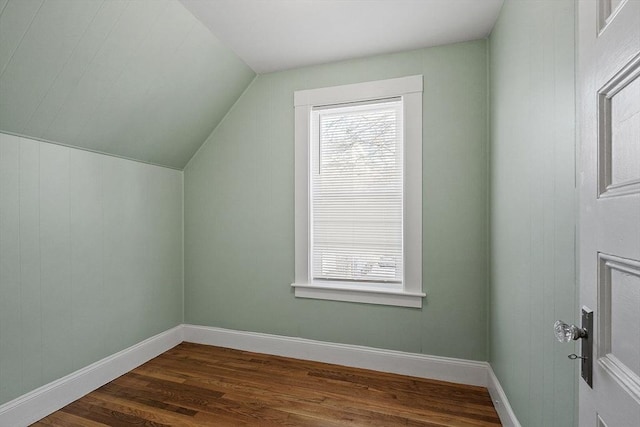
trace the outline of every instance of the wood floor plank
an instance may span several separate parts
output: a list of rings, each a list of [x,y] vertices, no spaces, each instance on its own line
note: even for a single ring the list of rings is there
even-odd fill
[[[61,411],[57,411],[44,419],[40,421],[40,425],[58,427],[105,427],[105,424],[99,423],[67,413]]]
[[[234,426],[238,425],[279,426],[375,426],[488,427],[500,425],[499,419],[485,388],[353,368],[189,343],[183,343],[34,424],[38,426],[75,426],[79,427],[116,426]]]

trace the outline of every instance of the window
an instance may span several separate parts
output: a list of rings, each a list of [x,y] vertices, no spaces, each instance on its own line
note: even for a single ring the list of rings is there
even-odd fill
[[[422,269],[421,242],[422,171],[422,75],[402,78],[295,92],[295,169],[295,256],[295,293],[297,297],[338,300],[415,307],[421,307],[423,298],[421,278]]]
[[[401,290],[403,258],[402,241],[402,163],[402,100],[397,98],[361,104],[351,104],[312,108],[311,124],[310,225],[311,279],[313,283],[328,285],[368,285]]]

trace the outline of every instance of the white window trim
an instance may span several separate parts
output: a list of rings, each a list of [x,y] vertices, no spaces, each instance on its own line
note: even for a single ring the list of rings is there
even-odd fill
[[[295,277],[293,285],[296,297],[355,302],[421,308],[423,299],[426,295],[422,290],[422,102],[423,80],[421,75],[300,91],[294,92],[295,120]],[[403,242],[404,264],[404,289],[396,291],[358,286],[334,286],[311,283],[309,268],[310,263],[309,244],[309,204],[310,184],[309,180],[310,160],[309,156],[310,122],[312,107],[319,106],[380,99],[400,96],[403,102],[404,126],[404,198],[403,215],[404,231]]]

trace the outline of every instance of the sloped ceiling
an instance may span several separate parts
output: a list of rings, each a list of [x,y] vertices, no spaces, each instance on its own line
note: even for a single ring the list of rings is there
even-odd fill
[[[181,0],[224,44],[232,49],[256,72],[263,73],[323,63],[479,39],[488,36],[496,21],[504,0],[245,0]]]
[[[175,168],[182,169],[253,79],[256,72],[265,72],[480,38],[486,36],[493,26],[504,0],[83,0],[0,0],[0,132],[16,134]]]
[[[254,77],[255,73],[176,0],[0,0],[0,131],[28,136],[180,169],[182,169]]]

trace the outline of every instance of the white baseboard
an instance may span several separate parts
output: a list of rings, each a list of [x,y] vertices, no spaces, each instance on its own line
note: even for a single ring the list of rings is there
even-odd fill
[[[299,338],[192,325],[180,325],[150,338],[39,388],[0,406],[0,426],[26,426],[46,416],[179,344],[183,341],[327,363],[464,384],[487,387],[502,423],[506,427],[521,427],[493,370],[487,362],[473,361],[343,344],[332,343]]]
[[[254,352],[374,370],[437,380],[487,387],[503,426],[508,427],[521,427],[498,380],[489,363],[411,353],[351,345],[324,342],[305,339],[192,325],[183,325],[183,341]]]
[[[488,382],[487,387],[502,424],[505,427],[521,427],[521,425],[517,419],[511,407],[506,395],[493,370],[489,364],[487,373],[488,377]]]
[[[488,363],[483,362],[411,353],[360,346],[317,341],[306,339],[224,329],[220,328],[191,325],[183,325],[184,341],[195,343],[225,347],[241,350],[354,367],[412,376],[486,387]]]
[[[41,387],[0,406],[0,426],[26,426],[50,414],[120,376],[168,350],[182,342],[182,326],[180,325],[152,337]]]

